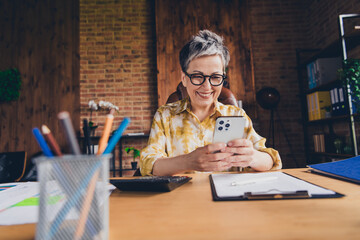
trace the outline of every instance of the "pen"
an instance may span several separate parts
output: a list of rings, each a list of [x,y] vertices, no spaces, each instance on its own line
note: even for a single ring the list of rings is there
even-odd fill
[[[239,181],[235,181],[230,184],[233,186],[239,186],[243,185],[254,184],[258,183],[267,182],[272,180],[276,180],[278,178],[276,177],[263,177],[265,178],[260,178],[247,180]]]
[[[43,136],[38,128],[33,128],[32,132],[36,139],[38,143],[44,154],[48,157],[52,157],[54,156],[47,144]]]
[[[42,127],[41,129],[45,139],[46,139],[50,146],[50,147],[54,152],[56,156],[62,156],[62,154],[59,146],[55,139],[50,130],[46,125],[42,125]]]
[[[81,153],[79,145],[76,139],[76,137],[74,131],[73,126],[71,122],[69,113],[65,111],[58,113],[58,117],[65,131],[65,134],[73,154],[77,155],[81,155]]]
[[[121,137],[123,133],[129,124],[130,123],[130,119],[125,117],[119,126],[117,130],[110,140],[103,154],[107,154],[112,152],[117,143]]]
[[[104,151],[107,145],[108,140],[110,135],[111,130],[114,117],[112,114],[108,114],[106,117],[105,125],[104,128],[103,133],[99,141],[99,148],[97,154],[97,155],[101,155]]]

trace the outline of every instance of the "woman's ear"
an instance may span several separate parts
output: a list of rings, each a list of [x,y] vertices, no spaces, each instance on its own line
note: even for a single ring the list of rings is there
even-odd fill
[[[186,83],[187,85],[186,80],[186,76],[182,70],[181,73],[181,80],[183,84],[183,86],[185,86],[186,88]]]
[[[184,87],[188,86],[187,85],[187,81],[185,73],[182,71],[181,72],[181,80]]]

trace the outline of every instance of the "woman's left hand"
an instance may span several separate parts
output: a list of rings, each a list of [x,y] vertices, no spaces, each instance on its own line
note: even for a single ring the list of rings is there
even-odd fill
[[[232,166],[237,167],[250,167],[255,170],[259,171],[263,171],[270,170],[273,164],[271,156],[265,152],[261,152],[253,148],[253,144],[250,140],[246,139],[236,139],[229,142],[228,143],[226,148],[221,151],[226,152],[233,153],[233,155],[224,159],[230,162]]]

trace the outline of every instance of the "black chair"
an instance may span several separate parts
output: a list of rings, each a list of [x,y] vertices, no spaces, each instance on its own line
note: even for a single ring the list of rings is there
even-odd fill
[[[0,153],[0,183],[4,183],[18,181],[23,177],[25,171],[26,165],[26,159],[27,155],[25,151],[22,151],[18,152],[6,152]]]

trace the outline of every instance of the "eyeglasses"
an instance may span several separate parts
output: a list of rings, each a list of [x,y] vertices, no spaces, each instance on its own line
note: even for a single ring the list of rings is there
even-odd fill
[[[186,72],[184,72],[187,77],[189,77],[190,80],[192,84],[197,86],[202,85],[205,81],[207,77],[209,77],[209,81],[212,86],[217,86],[221,85],[226,77],[225,75],[217,74],[209,75],[205,75],[198,73],[193,74],[189,74]]]

